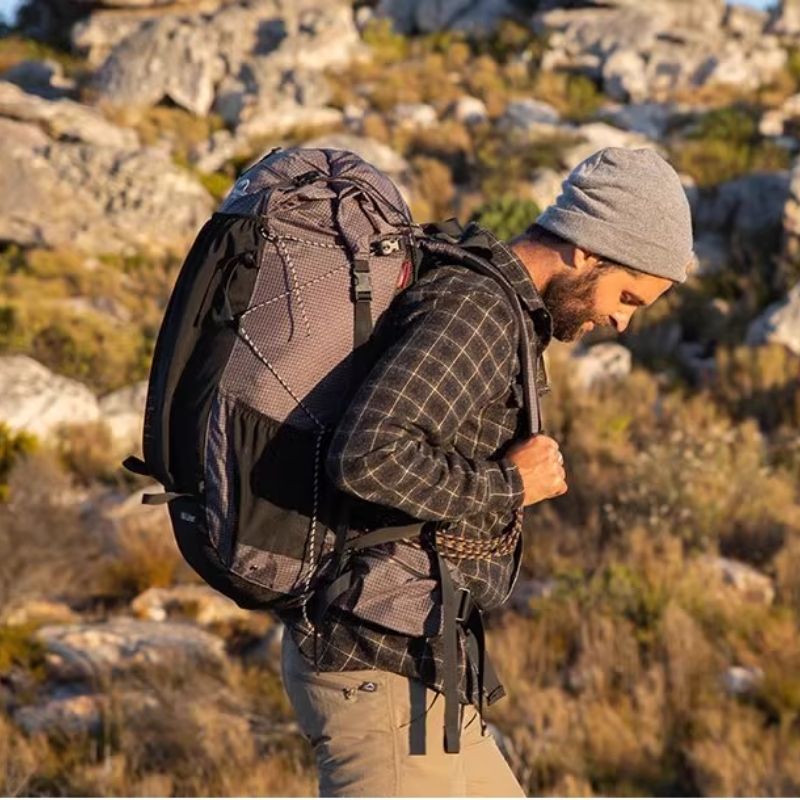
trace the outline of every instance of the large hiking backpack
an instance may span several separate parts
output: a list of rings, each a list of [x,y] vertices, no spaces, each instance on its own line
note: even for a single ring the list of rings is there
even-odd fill
[[[180,271],[165,312],[151,365],[143,434],[143,460],[130,455],[123,466],[163,483],[165,493],[143,496],[143,503],[167,503],[176,540],[183,557],[206,582],[245,608],[280,611],[299,605],[305,613],[312,597],[323,596],[316,617],[349,585],[341,571],[344,551],[408,537],[420,529],[383,529],[348,539],[348,501],[325,480],[323,464],[327,445],[352,393],[376,354],[370,352],[372,333],[396,293],[415,279],[425,258],[465,264],[497,278],[519,318],[521,361],[531,434],[538,432],[539,420],[530,347],[518,298],[500,272],[474,251],[457,246],[455,235],[432,236],[413,222],[405,201],[389,178],[354,153],[338,150],[293,148],[273,151],[245,172],[198,235]],[[455,628],[457,594],[444,562],[440,557],[445,626]],[[458,735],[453,733],[452,691],[446,689],[450,711],[449,748],[458,750]],[[444,656],[452,668],[456,658],[451,640]],[[329,555],[326,569],[319,569],[323,552]]]

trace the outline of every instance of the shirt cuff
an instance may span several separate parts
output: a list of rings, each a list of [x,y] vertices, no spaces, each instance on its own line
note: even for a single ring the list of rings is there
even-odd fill
[[[524,503],[525,489],[519,468],[514,462],[506,458],[501,458],[498,462],[498,483],[502,482],[502,486],[498,486],[494,489],[493,498],[496,502],[492,504],[497,507],[491,510],[503,511],[520,508]]]

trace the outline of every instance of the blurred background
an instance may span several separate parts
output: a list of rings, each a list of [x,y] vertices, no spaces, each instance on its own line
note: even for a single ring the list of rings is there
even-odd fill
[[[800,2],[727,4],[720,0],[584,0],[385,0],[353,3],[339,0],[0,0],[0,384],[0,790],[6,795],[302,795],[315,793],[313,761],[282,693],[279,672],[280,627],[267,615],[244,612],[197,581],[178,556],[164,509],[139,504],[144,483],[121,469],[119,459],[139,449],[146,378],[161,317],[187,246],[242,168],[276,144],[323,143],[355,150],[394,177],[419,219],[476,219],[505,238],[523,230],[556,195],[569,169],[603,146],[652,147],[666,156],[680,173],[693,209],[699,267],[686,283],[637,318],[619,338],[598,332],[577,345],[553,344],[546,352],[553,385],[544,409],[547,433],[562,442],[571,491],[533,509],[535,534],[526,541],[525,565],[509,606],[489,619],[490,647],[511,698],[489,709],[492,730],[529,795],[797,795],[800,791],[800,150]]]

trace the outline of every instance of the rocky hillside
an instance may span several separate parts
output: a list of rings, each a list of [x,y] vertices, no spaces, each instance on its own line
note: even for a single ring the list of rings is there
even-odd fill
[[[529,794],[796,794],[800,792],[800,74],[800,3],[786,0],[769,13],[710,0],[569,2],[553,0],[357,0],[27,0],[17,26],[0,37],[0,483],[0,787],[8,794],[302,795],[314,791],[313,760],[282,695],[277,652],[281,629],[269,616],[243,611],[200,584],[178,555],[164,511],[140,506],[141,483],[119,469],[119,458],[138,449],[147,376],[161,316],[187,245],[242,169],[276,144],[327,144],[355,150],[395,178],[420,221],[453,216],[478,219],[504,237],[523,229],[556,195],[567,171],[595,150],[608,145],[655,148],[679,170],[693,211],[698,265],[690,279],[615,339],[597,331],[575,347],[556,343],[547,351],[554,389],[545,408],[548,432],[563,444],[570,484],[568,495],[534,508],[523,573],[508,609],[489,620],[492,645],[512,700],[490,710],[494,731]]]

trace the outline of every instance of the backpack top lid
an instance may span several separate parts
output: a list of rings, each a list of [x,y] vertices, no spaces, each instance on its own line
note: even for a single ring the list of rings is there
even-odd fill
[[[362,251],[367,244],[364,238],[408,228],[412,224],[411,213],[403,197],[389,177],[355,153],[344,150],[294,147],[285,149],[276,148],[245,171],[217,210],[222,213],[262,215],[268,217],[277,209],[292,211],[308,201],[339,198],[339,218],[332,220],[323,213],[300,212],[313,231],[315,225],[329,231],[332,222],[338,228],[353,256]],[[370,229],[364,231],[362,214],[353,215],[340,200],[356,196],[362,213],[370,222]]]

